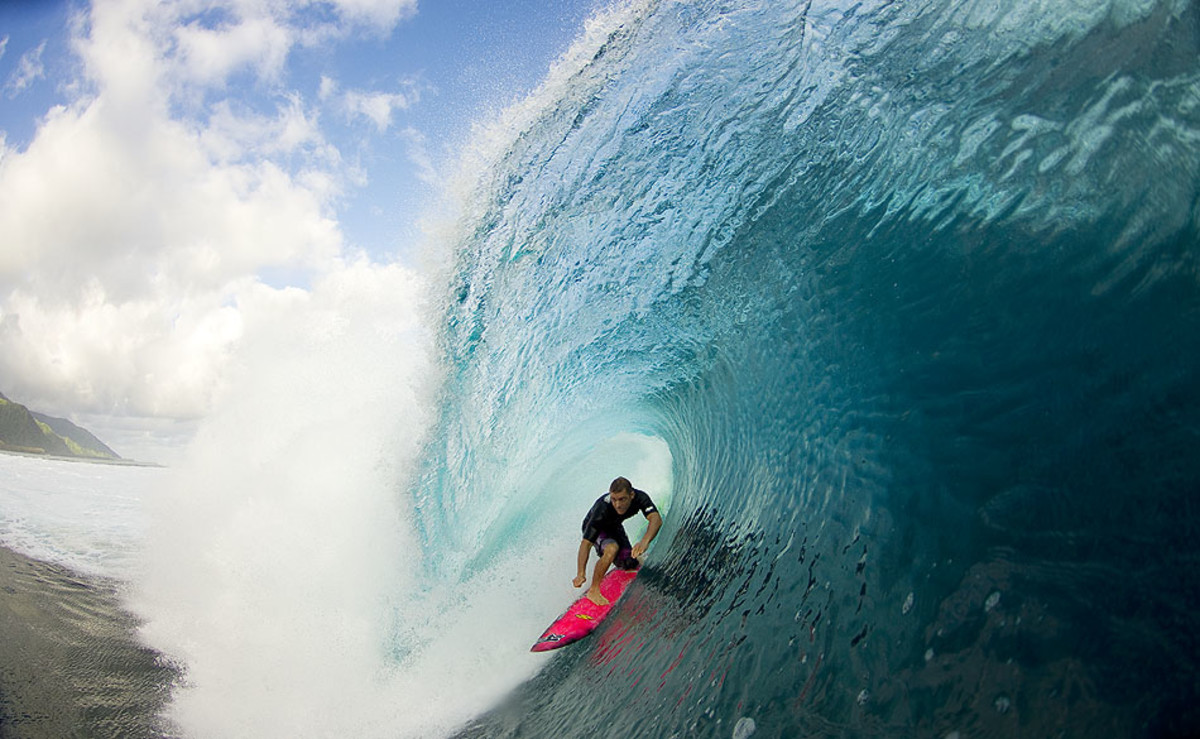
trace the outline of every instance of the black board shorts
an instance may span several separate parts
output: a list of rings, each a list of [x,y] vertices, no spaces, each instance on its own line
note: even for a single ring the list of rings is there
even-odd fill
[[[632,557],[631,547],[627,537],[615,538],[609,537],[605,534],[601,533],[595,542],[594,547],[598,557],[602,557],[604,546],[609,542],[615,542],[618,546],[618,551],[613,563],[617,568],[625,570],[632,570],[637,569],[640,565],[639,561]]]

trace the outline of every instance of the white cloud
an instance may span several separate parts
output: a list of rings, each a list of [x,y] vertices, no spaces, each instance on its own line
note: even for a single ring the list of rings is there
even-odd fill
[[[419,94],[415,86],[410,86],[412,91],[390,93],[353,90],[347,91],[343,100],[346,111],[352,116],[360,116],[369,119],[380,132],[385,131],[391,126],[394,111],[407,109],[418,100]]]
[[[333,4],[345,19],[369,24],[381,31],[388,31],[401,21],[415,15],[417,8],[417,0],[334,0]]]
[[[275,18],[268,16],[242,17],[235,23],[213,28],[203,26],[195,20],[175,29],[174,40],[178,47],[183,77],[188,80],[209,84],[219,83],[241,68],[252,68],[261,77],[272,79],[277,78],[284,67],[288,54],[296,39],[294,32]]]
[[[38,80],[45,76],[45,69],[41,58],[47,45],[44,40],[38,47],[27,52],[19,60],[17,67],[6,82],[4,89],[10,99],[15,97],[25,90]],[[3,50],[0,48],[0,56],[3,56]]]
[[[355,89],[347,89],[343,93],[340,82],[328,76],[321,76],[318,94],[319,100],[341,110],[348,121],[363,119],[370,122],[380,134],[391,128],[395,112],[406,110],[419,103],[423,94],[431,87],[418,76],[404,78],[399,81],[395,90],[390,91]]]
[[[441,180],[428,149],[428,141],[426,136],[416,128],[408,127],[400,133],[406,144],[406,152],[410,162],[415,166],[418,178],[423,182],[430,185],[439,184]]]
[[[323,101],[328,101],[337,91],[339,86],[336,80],[324,75],[321,78],[319,90],[319,99]]]
[[[3,58],[6,52],[8,42],[10,37],[6,35],[2,38],[0,38],[0,58]]]
[[[210,155],[221,161],[232,162],[241,160],[249,149],[261,156],[304,155],[331,166],[340,162],[340,156],[336,149],[326,141],[320,128],[316,112],[306,108],[299,96],[289,95],[280,103],[272,116],[259,114],[252,111],[238,110],[228,99],[212,104],[205,127],[200,135]]]
[[[22,150],[10,148],[0,132],[0,232],[6,235],[0,254],[0,378],[8,395],[50,412],[111,414],[174,419],[196,418],[208,412],[246,329],[247,311],[302,304],[310,286],[349,269],[350,256],[333,208],[360,175],[323,136],[317,112],[292,93],[273,96],[273,110],[252,109],[229,91],[234,75],[248,73],[261,80],[278,80],[292,49],[317,37],[346,37],[355,30],[386,31],[416,9],[412,1],[304,3],[232,0],[203,5],[136,0],[97,0],[87,16],[74,19],[71,47],[82,63],[82,78],[62,84],[72,99],[45,113],[31,142]],[[412,102],[401,93],[364,105],[362,114],[390,125],[391,112]],[[13,80],[36,80],[40,50]],[[320,25],[308,22],[304,9],[323,6]]]
[[[13,241],[0,257],[0,279],[13,280],[32,270],[41,294],[69,300],[93,276],[118,298],[142,296],[153,284],[150,279],[171,278],[212,289],[268,265],[296,265],[318,270],[330,268],[343,243],[322,194],[309,191],[266,156],[229,160],[229,148],[254,146],[269,153],[279,145],[275,126],[263,126],[261,130],[199,131],[162,117],[131,125],[126,114],[100,98],[82,107],[52,111],[26,152],[8,154],[0,165],[0,227]],[[222,151],[214,142],[223,136],[234,137]]]
[[[122,116],[99,99],[84,108],[55,111],[29,148],[0,162],[0,227],[13,241],[0,257],[0,281],[15,288],[0,307],[4,316],[20,316],[0,338],[6,378],[21,378],[23,392],[87,410],[112,409],[144,415],[185,417],[203,413],[224,362],[240,331],[236,306],[256,287],[255,272],[274,265],[319,275],[339,268],[343,243],[337,225],[328,214],[329,187],[314,190],[269,159],[227,161],[213,154],[212,139],[170,120],[153,120],[134,133],[121,127]],[[242,143],[290,129],[286,114],[279,126],[241,132]],[[312,138],[302,130],[296,139]]]
[[[98,412],[117,409],[147,416],[185,418],[202,416],[220,379],[221,362],[241,333],[241,318],[236,307],[221,305],[215,294],[178,298],[151,296],[137,300],[111,301],[98,281],[85,286],[78,305],[44,301],[24,291],[16,291],[7,298],[5,316],[0,325],[0,372],[7,378],[20,378],[20,397],[42,405],[66,394],[76,409]]]

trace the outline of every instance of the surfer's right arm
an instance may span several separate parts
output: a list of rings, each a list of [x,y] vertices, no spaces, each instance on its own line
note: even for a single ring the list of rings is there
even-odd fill
[[[593,543],[583,538],[579,548],[577,560],[577,575],[573,582],[575,587],[578,588],[582,586],[586,580],[586,566],[589,558]]]

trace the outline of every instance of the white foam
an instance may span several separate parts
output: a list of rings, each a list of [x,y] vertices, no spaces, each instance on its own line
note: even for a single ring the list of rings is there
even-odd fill
[[[245,309],[252,319],[238,357],[239,369],[166,488],[150,503],[147,557],[134,605],[145,619],[144,638],[186,666],[185,684],[175,694],[170,713],[188,735],[201,737],[404,736],[392,706],[405,705],[388,651],[395,610],[413,581],[423,553],[416,548],[405,485],[429,416],[427,396],[433,371],[416,309],[421,301],[421,281],[406,269],[362,264],[349,267],[306,292]]]
[[[159,468],[129,467],[6,454],[0,454],[0,543],[33,558],[66,566],[80,573],[127,580],[134,576],[146,525],[141,509],[142,501],[163,479],[165,471]]]

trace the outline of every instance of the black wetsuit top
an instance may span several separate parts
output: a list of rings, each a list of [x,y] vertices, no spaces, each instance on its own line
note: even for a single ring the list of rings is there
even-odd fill
[[[617,541],[621,549],[632,548],[622,523],[640,512],[647,517],[658,510],[648,495],[643,491],[635,489],[631,504],[624,514],[618,514],[610,502],[608,494],[601,496],[593,505],[583,521],[582,527],[583,539],[595,544],[601,535]]]

